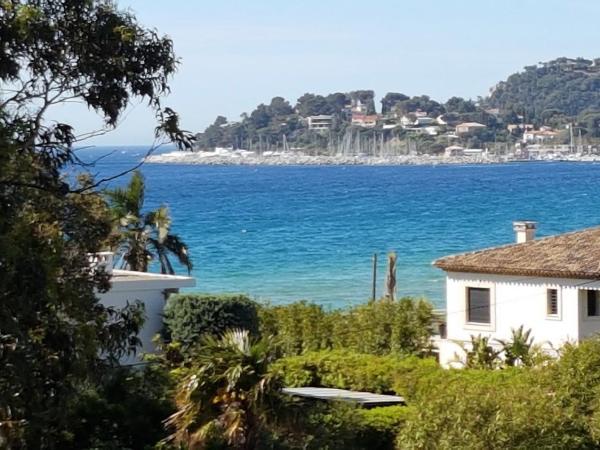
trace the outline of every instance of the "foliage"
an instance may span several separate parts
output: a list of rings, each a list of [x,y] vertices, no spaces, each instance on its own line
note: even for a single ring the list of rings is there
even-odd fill
[[[346,349],[358,352],[381,355],[392,354],[400,355],[426,353],[430,344],[429,339],[432,334],[433,310],[431,304],[424,300],[405,297],[396,301],[384,299],[341,310],[325,311],[322,306],[303,302],[282,306],[263,306],[260,311],[262,334],[276,336],[285,355],[303,354],[303,352],[325,349]]]
[[[175,294],[168,297],[164,312],[164,322],[171,339],[181,343],[185,349],[193,346],[198,343],[203,335],[222,336],[227,330],[238,328],[249,330],[251,335],[258,335],[258,326],[257,305],[246,296],[237,294],[214,295],[208,294]]]
[[[178,117],[171,109],[161,107],[161,97],[168,92],[168,79],[177,65],[170,40],[142,27],[130,13],[120,10],[112,1],[8,0],[0,3],[0,34],[3,40],[0,55],[0,271],[0,424],[0,447],[56,448],[73,426],[68,413],[79,397],[81,386],[93,384],[122,356],[135,349],[142,311],[134,304],[122,312],[99,304],[96,293],[108,289],[108,275],[101,270],[89,270],[88,254],[102,250],[110,232],[110,216],[104,199],[95,191],[98,183],[83,175],[76,184],[62,175],[66,169],[87,169],[72,149],[86,138],[111,129],[131,101],[146,101],[157,118],[157,138],[174,139],[182,148],[191,146],[189,136],[178,128]],[[51,110],[66,102],[78,102],[97,112],[106,125],[101,131],[78,135],[69,124],[48,120]]]
[[[70,424],[64,417],[70,403],[77,394],[77,383],[88,381],[121,357],[134,351],[138,342],[136,336],[143,320],[143,310],[140,304],[133,304],[121,311],[99,304],[95,294],[96,289],[103,293],[107,288],[107,274],[102,270],[90,271],[87,254],[99,250],[99,243],[108,236],[110,228],[106,206],[100,196],[92,193],[85,195],[71,193],[60,195],[38,188],[22,188],[0,183],[0,266],[0,296],[2,303],[0,314],[0,397],[0,439],[26,441],[34,448],[48,448]],[[0,178],[11,177],[26,158],[6,148],[0,166]],[[22,180],[35,182],[37,174],[18,169]]]
[[[462,347],[466,357],[465,365],[467,368],[482,369],[489,369],[518,366],[533,367],[538,367],[544,365],[550,360],[551,356],[544,352],[539,345],[534,345],[534,339],[531,335],[531,330],[525,330],[523,325],[515,329],[511,329],[511,338],[507,340],[496,339],[498,345],[494,346],[490,341],[490,338],[482,335],[471,335],[471,341],[468,345],[458,344]]]
[[[477,111],[477,106],[473,101],[454,96],[447,100],[445,104],[445,108],[446,112],[451,113],[464,114],[469,113],[473,113]]]
[[[374,101],[374,95],[375,97],[374,91],[370,90],[358,90],[354,91],[348,92],[348,96],[354,104],[359,102],[366,107],[366,114],[374,114],[376,113]]]
[[[592,111],[600,111],[600,80],[598,67],[593,61],[580,58],[576,59],[560,58],[540,65],[526,66],[523,71],[509,76],[507,80],[498,84],[493,91],[486,103],[493,107],[508,111],[513,111],[526,116],[528,121],[540,117],[545,111],[554,110],[559,111],[568,116],[576,116],[587,110]]]
[[[381,100],[382,121],[373,130],[351,126],[351,106],[355,106],[359,100],[366,108],[367,114],[375,114],[373,91],[367,90],[322,95],[307,93],[298,98],[293,109],[282,97],[275,97],[270,104],[260,104],[249,114],[242,114],[242,121],[227,124],[218,120],[198,136],[198,148],[205,149],[223,146],[261,151],[280,149],[286,143],[308,150],[344,151],[349,143],[383,139],[397,151],[411,147],[411,140],[419,138],[401,127],[384,130],[382,124],[396,124],[399,117],[421,111],[433,118],[442,115],[447,125],[442,126],[442,131],[451,132],[453,127],[462,122],[480,122],[488,128],[461,140],[459,144],[474,148],[495,147],[495,143],[516,142],[520,133],[507,133],[507,124],[532,123],[537,126],[546,125],[559,129],[573,122],[588,143],[597,143],[600,136],[600,73],[597,62],[580,58],[574,59],[560,58],[540,65],[525,67],[524,71],[512,75],[492,88],[490,96],[475,101],[453,96],[443,104],[425,95],[411,97],[397,92],[387,93]],[[304,118],[319,114],[333,115],[332,128],[326,133],[310,130]],[[434,153],[447,146],[447,136],[442,135],[420,143],[416,151],[422,153]],[[351,148],[363,148],[361,144]]]
[[[535,381],[535,372],[531,373],[522,370],[488,378],[483,370],[484,377],[476,376],[483,371],[469,371],[464,375],[458,372],[447,381],[428,386],[428,392],[415,403],[399,435],[398,442],[399,448],[446,449],[457,448],[490,449],[521,448],[590,448],[591,442],[572,413],[562,407],[559,401]]]
[[[333,324],[333,318],[338,315],[328,313],[321,305],[301,301],[285,305],[263,305],[259,308],[260,324],[260,333],[265,336],[275,336],[279,343],[279,347],[284,355],[295,355],[310,351],[331,348],[331,328]]]
[[[398,446],[404,448],[598,448],[600,440],[600,338],[594,337],[577,344],[568,344],[561,350],[559,359],[546,361],[544,365],[533,368],[507,368],[503,370],[490,370],[472,369],[422,372],[413,387],[412,394],[407,395],[411,400],[411,410],[400,433]]]
[[[530,366],[534,364],[533,343],[533,338],[531,335],[531,329],[525,330],[523,324],[519,328],[510,330],[512,335],[510,340],[497,340],[502,346],[504,364],[511,366],[519,365]]]
[[[174,431],[168,440],[191,449],[202,449],[217,437],[222,437],[231,448],[248,449],[258,449],[261,432],[271,414],[269,414],[280,386],[278,378],[268,372],[268,367],[274,358],[273,344],[267,339],[253,340],[246,330],[228,330],[219,338],[206,334],[202,339],[202,343],[195,353],[193,362],[186,375],[178,385],[176,398],[177,410],[165,423]]]
[[[444,106],[437,102],[426,95],[416,96],[400,101],[395,104],[394,109],[398,114],[407,114],[419,110],[426,113],[431,117],[436,117],[445,112]]]
[[[395,437],[408,412],[408,408],[403,406],[380,407],[371,409],[362,409],[344,403],[324,404],[306,403],[302,401],[301,406],[304,414],[294,423],[294,427],[288,430],[281,430],[277,437],[282,443],[284,448],[291,450],[299,449],[314,450],[361,450],[365,449],[380,450],[390,450],[394,448]]]
[[[72,412],[70,419],[73,428],[59,447],[65,449],[99,448],[106,449],[152,449],[160,440],[165,438],[167,434],[162,421],[175,411],[170,396],[171,380],[164,371],[149,366],[141,370],[125,368],[119,368],[105,377],[98,386],[92,385],[82,391]]]
[[[586,417],[592,420],[591,425],[596,439],[600,440],[600,429],[599,425],[600,411],[600,337],[594,337],[577,344],[567,344],[560,350],[560,359],[551,362],[540,381],[555,392],[556,397],[565,408],[572,409],[574,413],[582,417]]]
[[[401,93],[388,92],[381,100],[382,106],[382,114],[387,114],[391,112],[398,102],[408,100],[409,97]]]
[[[286,386],[294,387],[307,386],[317,386],[383,393],[404,395],[406,390],[415,382],[415,378],[420,378],[429,372],[439,370],[437,363],[432,359],[424,359],[413,357],[382,356],[363,354],[340,350],[334,351],[311,352],[300,356],[293,356],[280,359],[273,364],[272,370],[281,376]]]
[[[501,352],[500,350],[496,350],[490,343],[490,337],[479,335],[471,335],[471,341],[468,346],[463,348],[466,354],[466,368],[485,369],[492,369],[498,366],[500,362],[498,358]]]
[[[192,268],[192,262],[188,254],[188,247],[177,235],[170,233],[171,219],[167,207],[163,205],[153,211],[143,212],[145,188],[145,181],[142,172],[135,170],[129,183],[125,188],[117,188],[105,191],[109,200],[115,226],[117,254],[122,260],[121,268],[131,270],[147,272],[149,264],[152,260],[158,260],[162,273],[174,274],[175,270],[169,258],[170,254],[174,255],[180,264],[186,267],[189,273]]]

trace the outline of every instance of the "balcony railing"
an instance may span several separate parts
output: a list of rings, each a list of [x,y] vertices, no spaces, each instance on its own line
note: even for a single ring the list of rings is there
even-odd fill
[[[88,255],[88,258],[91,269],[94,271],[102,267],[107,274],[112,274],[113,269],[114,252],[99,252],[97,253],[92,253]]]

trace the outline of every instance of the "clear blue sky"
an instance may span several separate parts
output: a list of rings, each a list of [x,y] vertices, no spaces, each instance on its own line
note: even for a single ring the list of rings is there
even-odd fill
[[[326,93],[359,89],[374,89],[378,98],[390,90],[411,95],[426,94],[439,101],[455,95],[471,98],[486,95],[490,87],[523,66],[563,56],[599,57],[600,29],[597,24],[600,13],[600,0],[432,0],[419,2],[399,0],[306,0],[295,2],[281,0],[211,1],[174,0],[119,0],[120,7],[132,8],[141,23],[172,37],[182,64],[172,83],[172,93],[165,103],[180,112],[184,128],[199,132],[220,114],[232,119],[277,95],[285,97],[292,103],[305,92]],[[154,124],[152,116],[139,105],[130,110],[119,129],[95,141],[97,145],[112,144],[145,144],[151,142]],[[98,123],[91,113],[69,106],[56,114],[61,118],[67,117],[81,131],[89,130]]]

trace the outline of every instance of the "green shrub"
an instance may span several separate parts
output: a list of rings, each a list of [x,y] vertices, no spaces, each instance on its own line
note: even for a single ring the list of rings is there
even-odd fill
[[[276,336],[282,351],[284,355],[295,355],[310,351],[316,351],[331,348],[331,333],[330,326],[331,322],[330,313],[327,313],[321,305],[301,301],[290,304],[273,306],[269,305],[262,305],[259,310],[261,335],[267,335]]]
[[[164,419],[175,411],[170,395],[172,384],[166,372],[156,367],[149,366],[141,370],[122,368],[116,369],[102,380],[98,386],[90,387],[80,393],[79,397],[68,417],[70,432],[56,448],[67,449],[93,448],[98,449],[151,449],[168,434],[163,423]]]
[[[395,378],[394,391],[401,393],[411,404],[418,400],[426,400],[441,386],[445,386],[460,382],[467,383],[502,384],[521,374],[523,370],[514,368],[499,370],[457,369],[443,369],[434,361],[430,359],[430,365],[424,364],[416,366],[413,370],[404,372]]]
[[[560,358],[550,363],[542,372],[542,377],[537,381],[551,391],[556,398],[565,409],[572,411],[573,415],[580,420],[587,429],[596,446],[600,448],[600,337],[596,336],[585,340],[576,345],[568,344],[561,349]]]
[[[292,429],[281,435],[280,440],[284,443],[283,447],[288,449],[319,450],[393,450],[395,443],[395,437],[404,420],[409,408],[401,406],[395,406],[366,409],[359,408],[352,405],[342,403],[314,404],[304,407],[304,413]]]
[[[328,349],[346,349],[361,353],[367,353],[377,355],[402,355],[426,353],[430,346],[430,338],[432,334],[433,309],[431,304],[424,300],[408,298],[403,298],[397,301],[384,299],[341,310],[326,311],[322,306],[304,302],[299,302],[282,306],[264,306],[260,308],[261,334],[275,335],[278,339],[284,355],[297,355],[307,352]]]
[[[244,295],[178,294],[169,296],[164,312],[164,322],[166,326],[167,334],[172,340],[180,342],[186,348],[197,343],[200,337],[205,334],[220,336],[228,329],[237,328],[249,330],[255,336],[258,332],[258,323],[257,304]]]
[[[357,306],[348,312],[343,330],[338,331],[334,337],[337,348],[350,348],[358,352],[381,355],[390,354],[417,354],[427,350],[430,346],[430,338],[432,334],[433,309],[431,304],[424,300],[405,297],[395,301],[384,299]]]
[[[293,387],[307,386],[328,387],[383,393],[397,393],[404,396],[403,391],[397,391],[396,386],[404,386],[397,381],[404,378],[417,377],[411,373],[416,372],[420,373],[439,370],[436,360],[430,359],[422,359],[415,357],[381,356],[355,353],[348,351],[322,351],[307,353],[303,355],[283,358],[273,363],[272,370],[280,373],[286,386]]]
[[[571,409],[565,408],[552,392],[539,383],[540,374],[536,371],[522,369],[502,371],[471,370],[446,372],[447,378],[435,373],[420,390],[416,400],[411,406],[398,437],[398,448],[447,449],[461,448],[478,449],[537,448],[559,449],[566,448],[594,448],[585,429]]]
[[[358,414],[360,414],[362,423],[367,427],[379,433],[389,433],[391,439],[393,439],[409,415],[411,410],[408,406],[394,405],[395,406],[380,407],[365,409],[358,409]]]

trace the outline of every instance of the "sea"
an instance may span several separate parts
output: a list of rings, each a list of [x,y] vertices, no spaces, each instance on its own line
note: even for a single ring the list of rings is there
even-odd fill
[[[538,221],[538,237],[600,225],[600,164],[561,162],[527,162],[525,163],[417,166],[216,166],[145,164],[141,167],[147,185],[145,208],[151,209],[163,204],[168,206],[173,220],[172,231],[187,243],[194,265],[192,274],[197,280],[195,291],[218,293],[245,293],[258,300],[278,304],[302,300],[316,302],[328,308],[339,308],[367,301],[371,296],[373,277],[373,256],[377,255],[376,295],[384,293],[387,253],[397,253],[397,296],[425,297],[440,307],[444,306],[445,276],[431,263],[441,256],[514,242],[512,221],[524,219]],[[100,147],[78,151],[82,159],[93,163],[88,169],[98,178],[116,175],[134,166],[144,156],[147,146],[130,147]],[[108,187],[126,184],[129,175],[108,182]]]

